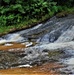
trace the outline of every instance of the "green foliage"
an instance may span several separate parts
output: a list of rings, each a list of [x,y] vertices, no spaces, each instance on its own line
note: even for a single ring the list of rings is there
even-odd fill
[[[0,16],[0,25],[3,25],[1,26],[6,25],[7,21],[6,20],[6,16],[2,16],[4,15]]]
[[[59,6],[62,5],[66,5],[64,4],[69,5],[69,2],[71,6],[72,2],[74,2],[73,0],[66,0],[68,1],[59,0],[61,1],[57,0],[25,0],[27,1],[21,0],[0,0],[0,25],[3,26],[8,26],[20,23],[23,21],[27,20],[28,22],[29,19],[33,19],[34,18],[38,19],[43,18],[41,17],[47,14],[50,14],[48,15],[52,16],[56,13],[63,10],[65,7],[63,6]]]
[[[74,0],[53,0],[51,1],[57,2],[58,5],[70,7],[70,6],[74,6]]]
[[[2,0],[8,4],[10,3],[10,0]]]
[[[0,3],[2,3],[0,7],[0,16],[1,14],[0,18],[0,22],[1,20],[0,25],[4,26],[2,25],[6,26],[5,25],[7,26],[8,25],[16,24],[21,22],[25,20],[25,19],[28,20],[32,18],[37,18],[38,19],[42,17],[44,15],[50,12],[51,11],[50,8],[53,7],[51,8],[57,12],[57,10],[56,6],[55,6],[51,4],[47,1],[43,0],[30,0],[32,1],[28,0],[27,1],[21,0],[22,1],[18,0],[12,0],[14,1],[10,0],[2,0],[2,2]]]

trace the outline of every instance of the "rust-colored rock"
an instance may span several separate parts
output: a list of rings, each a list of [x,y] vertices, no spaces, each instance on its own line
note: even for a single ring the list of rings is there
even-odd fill
[[[9,75],[60,75],[58,71],[57,72],[56,68],[60,68],[64,67],[60,65],[55,63],[49,63],[45,64],[41,65],[43,66],[38,66],[37,68],[37,66],[30,68],[16,68],[4,70],[0,70],[0,74],[4,75],[8,74]]]
[[[11,43],[14,44],[10,46],[0,45],[0,50],[7,50],[17,48],[25,48],[26,46],[22,44],[18,43]]]

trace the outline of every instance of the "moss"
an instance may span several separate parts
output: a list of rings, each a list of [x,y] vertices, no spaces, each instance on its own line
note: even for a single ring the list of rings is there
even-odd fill
[[[68,8],[61,12],[56,14],[56,17],[59,18],[65,17],[69,14],[74,14],[74,7],[70,8]]]
[[[64,53],[62,52],[64,51],[57,50],[55,51],[49,51],[48,53],[49,57],[53,57],[58,56]]]
[[[65,17],[69,14],[66,12],[62,12],[55,15],[57,16],[55,17],[60,18]]]
[[[74,14],[74,7],[72,8],[67,9],[67,13],[70,14]]]

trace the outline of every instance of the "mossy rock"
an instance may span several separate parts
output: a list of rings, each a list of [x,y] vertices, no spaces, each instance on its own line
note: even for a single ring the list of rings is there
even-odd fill
[[[55,17],[60,18],[68,16],[68,13],[67,12],[62,12],[55,15],[57,16]]]
[[[16,56],[16,54],[11,53],[13,52],[4,51],[0,51],[0,69],[4,69],[9,68],[14,64],[18,63],[19,58],[20,57]]]
[[[57,51],[49,51],[48,54],[50,58],[54,57],[58,57],[62,55],[63,53],[64,55],[64,51],[60,50],[55,50]]]

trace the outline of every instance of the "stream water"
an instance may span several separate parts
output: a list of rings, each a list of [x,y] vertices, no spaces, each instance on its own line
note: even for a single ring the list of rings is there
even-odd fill
[[[58,44],[63,43],[67,43],[72,41],[73,43],[74,39],[74,15],[71,15],[71,14],[66,17],[61,18],[57,18],[56,16],[53,17],[45,23],[39,24],[37,26],[24,30],[13,33],[8,34],[1,37],[0,38],[0,49],[1,47],[0,52],[0,68],[3,69],[18,67],[26,67],[39,66],[47,62],[48,63],[52,62],[55,63],[55,62],[59,64],[63,65],[63,67],[58,69],[59,68],[55,69],[62,74],[74,74],[74,48],[71,48],[70,46],[66,48],[59,48],[62,50],[56,49],[58,50],[51,50],[51,51],[46,48],[42,47],[42,46],[46,45],[51,44],[52,48],[54,49],[56,48],[52,45],[54,44],[55,46],[58,42]],[[23,45],[22,47],[17,47],[19,46],[18,44],[16,48],[11,47],[13,46],[13,43],[15,43]],[[3,50],[3,48],[4,46],[7,50]],[[9,47],[10,48],[6,48],[5,46]]]

